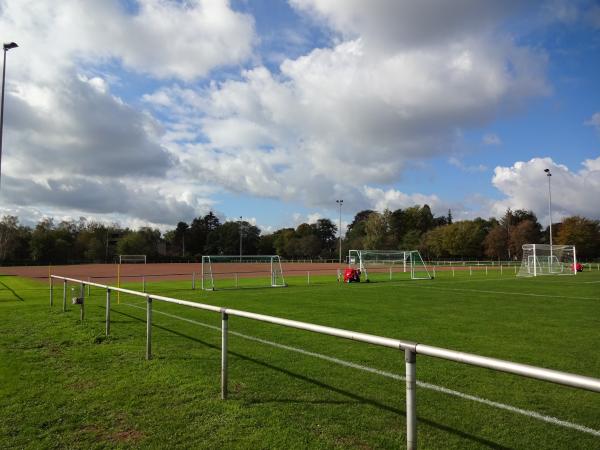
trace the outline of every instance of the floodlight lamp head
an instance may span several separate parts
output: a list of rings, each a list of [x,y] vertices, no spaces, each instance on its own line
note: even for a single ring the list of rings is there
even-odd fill
[[[4,51],[7,51],[14,48],[18,47],[18,46],[15,42],[11,42],[9,43],[4,43],[3,45]]]
[[[550,171],[551,170],[547,168],[545,169],[544,170],[545,173],[549,173]]]

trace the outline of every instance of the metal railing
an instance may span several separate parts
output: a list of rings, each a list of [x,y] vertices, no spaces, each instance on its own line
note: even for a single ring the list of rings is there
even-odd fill
[[[159,301],[220,313],[222,325],[221,353],[221,398],[226,400],[228,392],[228,317],[234,316],[351,340],[396,349],[404,352],[405,358],[406,388],[406,397],[407,449],[417,449],[416,382],[416,355],[419,354],[508,373],[600,393],[600,379],[528,365],[441,348],[415,342],[384,337],[282,318],[172,298],[65,277],[54,275],[49,277],[50,297],[50,306],[53,306],[54,280],[63,280],[62,309],[66,311],[68,282],[80,284],[80,297],[84,296],[84,285],[92,286],[106,290],[106,335],[110,334],[110,325],[111,291],[119,292],[145,298],[146,302],[146,359],[152,359],[152,301]],[[80,304],[83,313],[84,303],[82,298]]]

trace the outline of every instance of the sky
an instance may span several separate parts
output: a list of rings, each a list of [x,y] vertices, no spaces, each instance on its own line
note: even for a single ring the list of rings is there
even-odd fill
[[[446,215],[450,209],[455,220],[499,216],[508,208],[533,210],[544,225],[548,223],[548,180],[543,169],[551,169],[553,220],[574,214],[600,220],[600,2],[594,1],[363,0],[0,0],[0,39],[20,46],[7,52],[3,145],[0,193],[0,215],[17,215],[23,224],[33,225],[46,216],[63,221],[80,217],[132,227],[151,226],[166,230],[213,210],[222,220],[245,219],[267,232],[323,218],[338,220],[340,198],[343,227],[362,209],[385,210],[428,204],[436,215]]]

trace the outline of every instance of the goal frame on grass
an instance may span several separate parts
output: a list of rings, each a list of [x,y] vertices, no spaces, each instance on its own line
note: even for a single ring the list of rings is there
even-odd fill
[[[147,262],[147,258],[145,254],[143,255],[119,255],[119,264],[134,263],[141,263],[146,264]]]
[[[215,275],[225,275],[230,274],[237,277],[236,271],[228,272],[213,272],[213,264],[220,263],[233,263],[268,264],[270,277],[270,287],[287,287],[284,277],[280,256],[276,255],[203,255],[201,266],[201,286],[203,290],[213,291],[217,289]]]
[[[559,245],[537,244],[524,244],[522,247],[523,253],[521,266],[517,275],[520,277],[533,277],[545,275],[577,275],[576,265],[577,263],[576,254],[576,250],[574,245]]]
[[[433,278],[429,272],[418,250],[349,250],[348,259],[349,266],[357,266],[362,273],[365,274],[365,280],[368,280],[368,267],[402,267],[404,273],[409,272],[412,280],[432,279]],[[418,272],[422,272],[421,276]]]

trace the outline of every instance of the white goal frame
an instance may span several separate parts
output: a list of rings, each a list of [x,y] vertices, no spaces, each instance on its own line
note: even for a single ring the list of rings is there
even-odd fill
[[[141,263],[146,264],[147,262],[147,257],[144,253],[144,255],[119,255],[119,264],[130,263]]]
[[[576,249],[574,245],[559,245],[537,244],[524,244],[522,247],[523,253],[521,266],[516,276],[523,277],[534,277],[546,275],[577,275],[576,265],[577,263],[576,254]]]
[[[410,278],[414,280],[429,279],[433,278],[429,272],[418,250],[364,250],[349,250],[348,261],[348,265],[358,267],[361,273],[365,274],[365,280],[368,280],[368,267],[389,267],[391,271],[393,267],[401,267],[404,273],[410,273]],[[368,258],[368,256],[373,256],[376,258]],[[422,271],[422,274],[417,273]]]
[[[201,265],[201,284],[202,290],[206,290],[213,291],[217,289],[215,275],[225,275],[229,274],[236,277],[237,282],[237,273],[234,271],[217,273],[213,271],[213,264],[220,263],[234,263],[263,264],[268,265],[268,271],[270,274],[270,287],[287,287],[284,277],[280,256],[278,255],[246,255],[242,256],[236,255],[203,255]]]

